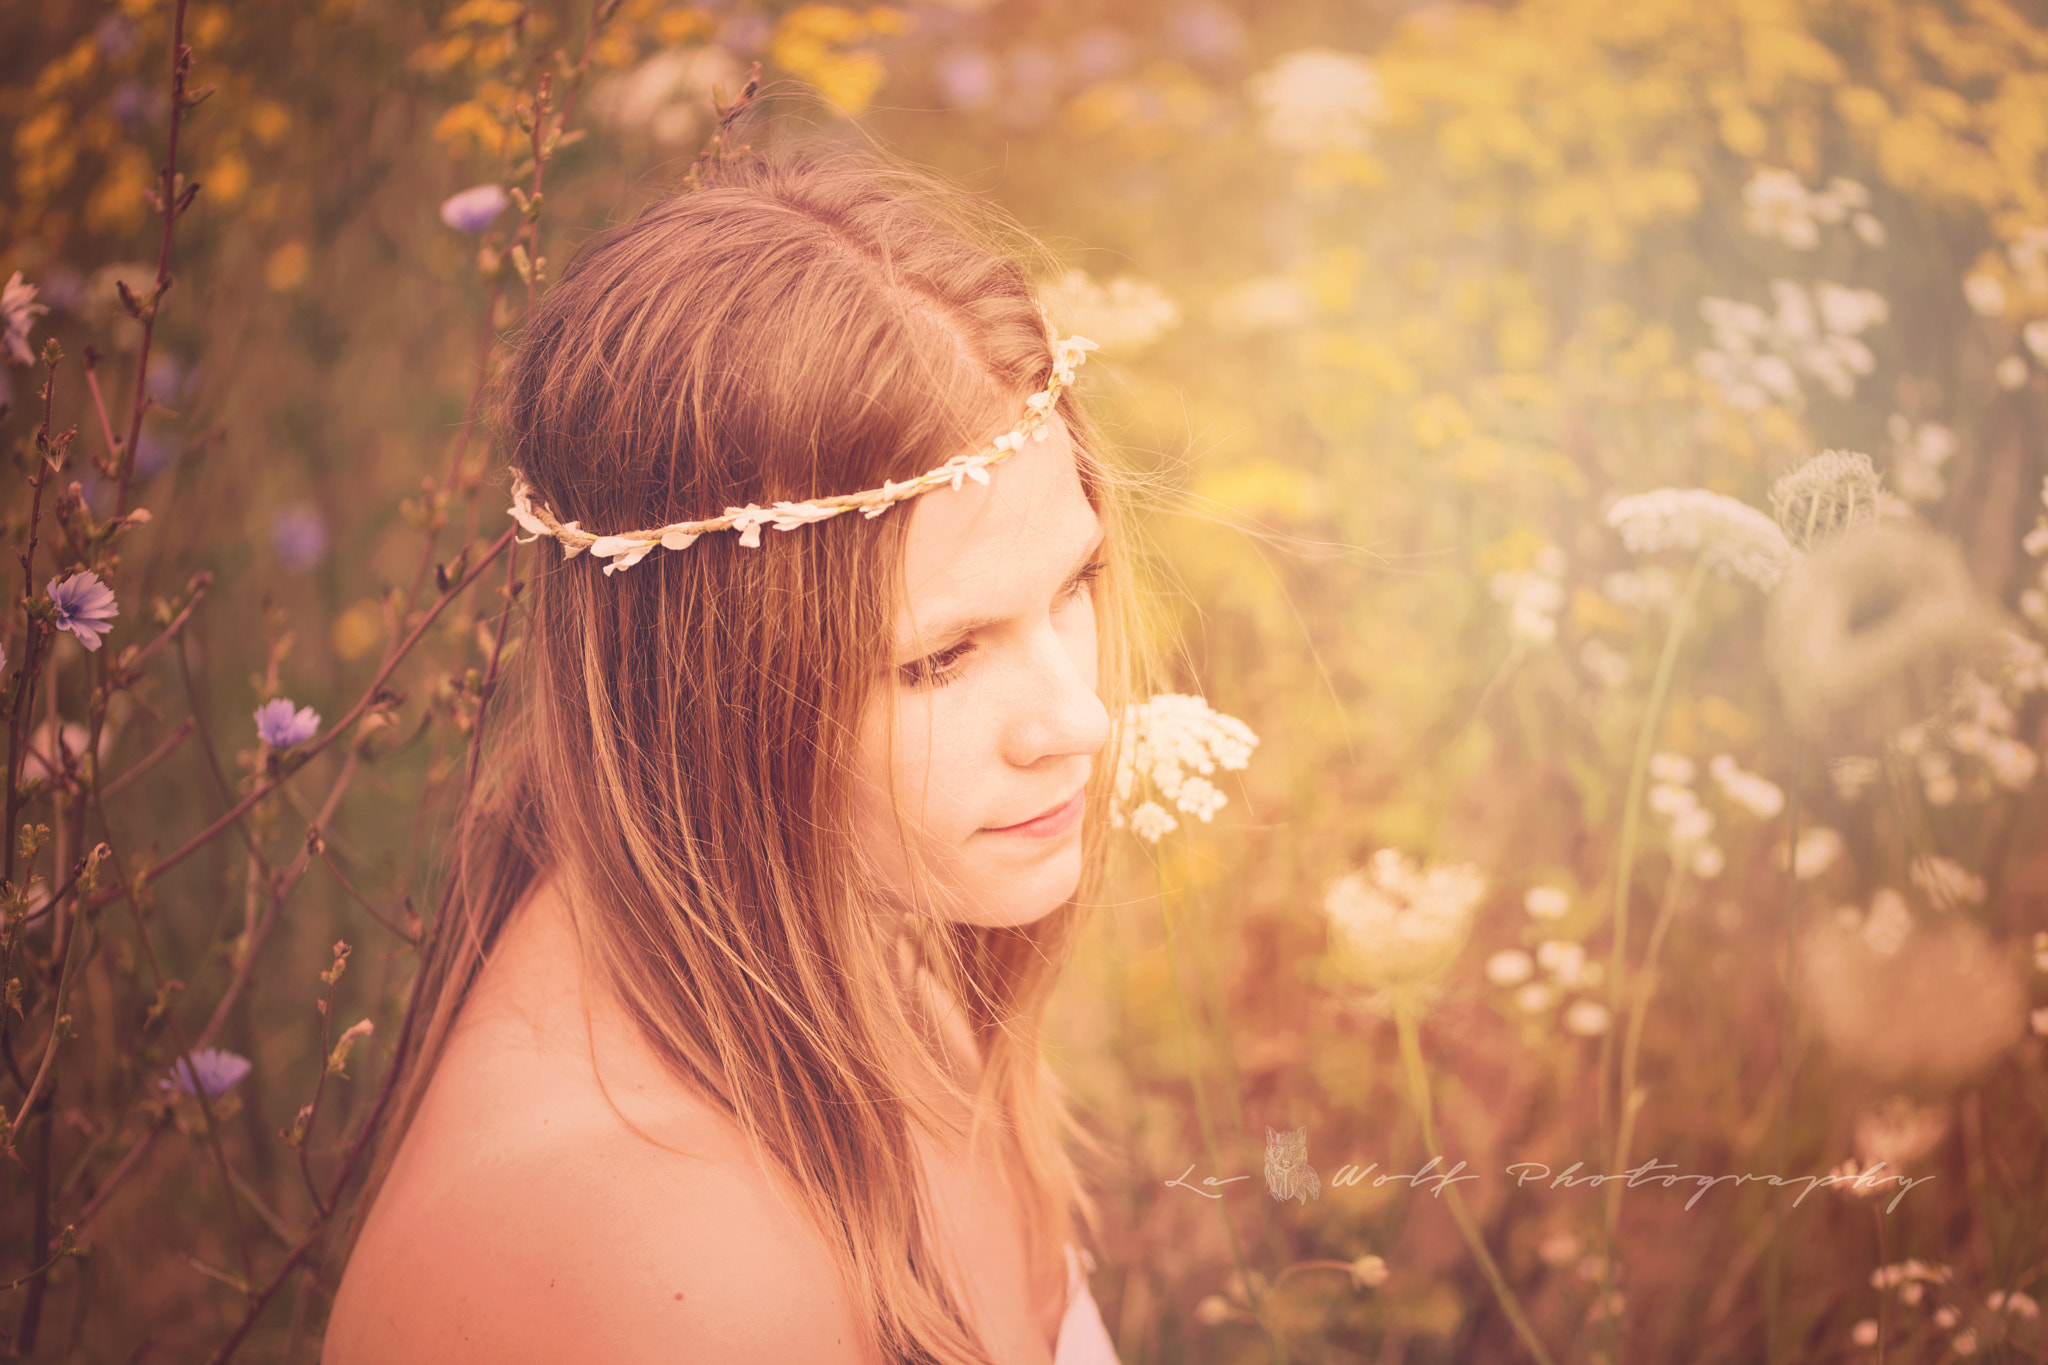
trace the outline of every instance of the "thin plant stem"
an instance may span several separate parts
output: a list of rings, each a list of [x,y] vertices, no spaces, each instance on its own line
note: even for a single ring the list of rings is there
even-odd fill
[[[1680,647],[1705,578],[1706,562],[1703,556],[1695,565],[1674,608],[1632,757],[1614,877],[1610,966],[1610,1018],[1621,1017],[1627,970],[1628,912],[1635,856],[1640,833],[1642,807],[1649,762],[1663,717]],[[1599,1095],[1602,1142],[1606,1146],[1612,1119],[1609,1109],[1608,1077],[1613,1065],[1611,1030],[1602,1046]]]
[[[1545,1347],[1485,1243],[1479,1227],[1455,1185],[1447,1182],[1441,1190],[1460,1232],[1527,1353],[1540,1365],[1554,1365],[1553,1358]],[[1429,1155],[1449,1168],[1437,1135],[1428,1074],[1420,1043],[1419,1006],[1410,999],[1396,1001],[1395,1020],[1402,1059]]]
[[[1621,1062],[1619,1128],[1609,1170],[1616,1172],[1627,1171],[1636,1119],[1648,1095],[1637,1086],[1641,1041],[1649,1006],[1656,989],[1656,964],[1679,903],[1685,878],[1682,866],[1674,865],[1667,879],[1658,914],[1645,947],[1644,958],[1634,984]],[[1603,1227],[1610,1254],[1603,1257],[1601,1284],[1603,1314],[1613,1294],[1614,1259],[1610,1250],[1618,1241],[1619,1219],[1626,1182],[1615,1182],[1607,1189]],[[1618,1316],[1605,1314],[1609,1325],[1609,1359],[1619,1361]]]
[[[1790,991],[1794,926],[1793,920],[1797,907],[1797,859],[1800,811],[1797,795],[1797,779],[1800,768],[1801,746],[1795,742],[1793,776],[1787,810],[1786,908],[1783,977],[1786,988],[1780,1023],[1779,1070],[1781,1079],[1774,1125],[1776,1169],[1786,1169],[1792,1083],[1791,1069],[1794,1038],[1793,998]],[[1765,1297],[1766,1353],[1773,1365],[1779,1358],[1778,1331],[1782,1297],[1783,1263],[1782,1239],[1783,1221],[1782,1190],[1773,1187],[1772,1229]]]
[[[1681,645],[1706,577],[1707,561],[1703,554],[1695,563],[1672,614],[1633,753],[1614,876],[1610,967],[1609,1020],[1620,1018],[1627,981],[1627,948],[1629,908],[1649,763],[1663,719]],[[1628,1128],[1634,1115],[1614,1112],[1628,1104],[1626,1093],[1616,1093],[1610,1108],[1609,1077],[1614,1065],[1612,1026],[1602,1039],[1598,1091],[1601,1145],[1620,1139],[1615,1127]],[[1608,1360],[1621,1365],[1619,1316],[1605,1311],[1611,1302],[1615,1250],[1613,1228],[1603,1221],[1602,1309],[1605,1316]]]
[[[167,152],[159,173],[162,225],[154,287],[146,305],[137,314],[142,333],[135,357],[135,388],[127,436],[119,451],[115,484],[115,514],[125,514],[134,468],[134,459],[145,415],[151,406],[147,386],[148,368],[158,307],[171,284],[170,263],[174,225],[182,212],[178,183],[179,134],[187,102],[186,80],[192,64],[192,53],[184,40],[187,0],[175,0],[170,41],[171,97],[168,112]]]
[[[1212,1170],[1221,1169],[1220,1155],[1207,1105],[1177,946],[1178,931],[1173,912],[1175,898],[1166,889],[1163,861],[1155,853],[1153,863],[1166,932],[1165,937],[1178,1022],[1198,1124]],[[1266,1333],[1274,1355],[1275,1365],[1287,1365],[1286,1347],[1268,1322],[1258,1293],[1254,1286],[1234,1228],[1223,1201],[1215,1202],[1237,1272],[1253,1313]]]

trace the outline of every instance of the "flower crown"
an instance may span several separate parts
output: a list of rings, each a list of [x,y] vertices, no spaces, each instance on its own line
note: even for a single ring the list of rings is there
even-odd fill
[[[1026,413],[1013,428],[979,452],[951,457],[943,466],[903,482],[887,481],[879,488],[803,502],[778,501],[769,506],[728,507],[720,517],[607,535],[593,535],[574,521],[560,522],[538,501],[521,471],[514,469],[512,516],[529,535],[521,538],[523,544],[547,535],[561,544],[565,560],[587,550],[593,557],[610,560],[603,568],[606,575],[631,567],[656,549],[685,549],[706,533],[738,529],[742,547],[759,547],[762,526],[787,531],[858,509],[866,519],[879,517],[893,505],[946,485],[958,491],[967,479],[988,485],[987,468],[1004,461],[1030,441],[1048,438],[1048,422],[1059,394],[1074,383],[1075,370],[1099,344],[1081,336],[1055,341],[1053,374],[1046,388],[1026,398]]]

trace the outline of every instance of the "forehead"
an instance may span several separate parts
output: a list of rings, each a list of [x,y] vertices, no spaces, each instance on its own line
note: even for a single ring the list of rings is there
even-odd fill
[[[959,490],[937,489],[914,500],[905,549],[905,595],[896,617],[898,639],[930,637],[956,623],[994,618],[1034,609],[1071,574],[1097,538],[1101,525],[1082,488],[1074,451],[1065,425],[1055,414],[1044,441],[1030,441],[1007,461],[989,469],[989,485],[965,482]]]

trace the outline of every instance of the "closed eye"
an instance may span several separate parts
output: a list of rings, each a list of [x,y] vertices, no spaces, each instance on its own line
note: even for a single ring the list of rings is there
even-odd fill
[[[936,687],[943,686],[957,678],[963,670],[962,662],[975,647],[974,640],[967,639],[925,658],[900,666],[899,673],[905,686],[913,688],[925,686]]]
[[[1101,560],[1094,560],[1077,571],[1062,591],[1058,602],[1062,605],[1075,601],[1088,592],[1106,569],[1106,563]]]

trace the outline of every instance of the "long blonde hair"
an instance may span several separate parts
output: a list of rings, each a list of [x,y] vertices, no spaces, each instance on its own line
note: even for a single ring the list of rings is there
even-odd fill
[[[758,549],[717,534],[609,577],[587,555],[565,561],[543,540],[479,790],[454,839],[446,907],[415,987],[418,1013],[396,1064],[405,1068],[356,1225],[360,1226],[496,936],[536,878],[552,873],[569,901],[589,976],[613,992],[681,1083],[719,1105],[785,1173],[841,1262],[887,1360],[962,1362],[989,1359],[938,1272],[910,1125],[938,1123],[893,1060],[911,1055],[942,1077],[937,1046],[894,990],[893,923],[851,837],[851,772],[859,717],[889,679],[907,508],[873,521],[853,516],[766,537]],[[848,492],[923,472],[1009,426],[1052,369],[1047,330],[1023,262],[1030,241],[974,197],[834,151],[739,163],[712,186],[662,201],[586,246],[524,327],[508,359],[497,406],[507,455],[560,517],[602,533],[713,515],[727,507]],[[1092,1233],[1096,1215],[1070,1152],[1088,1143],[1040,1054],[1044,1009],[1100,879],[1110,763],[1098,760],[1089,797],[1082,889],[1039,922],[995,929],[914,916],[924,967],[965,1012],[985,1062],[972,1110],[1013,1138],[1034,1282],[1056,1283],[1076,1214]],[[1117,714],[1129,637],[1110,478],[1087,416],[1068,394],[1059,399],[1088,497],[1105,524],[1107,570],[1096,587],[1105,697]]]

